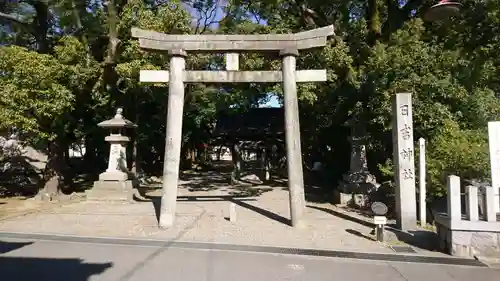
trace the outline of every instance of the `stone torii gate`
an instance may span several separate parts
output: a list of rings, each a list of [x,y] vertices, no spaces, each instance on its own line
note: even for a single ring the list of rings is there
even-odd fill
[[[324,47],[328,36],[334,35],[334,29],[333,25],[325,27],[293,34],[235,35],[173,35],[132,28],[132,36],[139,39],[140,48],[150,51],[161,51],[168,52],[170,59],[170,71],[156,70],[140,70],[140,82],[169,82],[169,88],[163,180],[159,227],[164,228],[171,227],[174,223],[177,195],[182,132],[182,125],[184,102],[184,83],[249,83],[253,82],[270,83],[283,83],[285,118],[289,192],[291,223],[292,227],[299,227],[303,225],[303,217],[305,205],[298,105],[296,82],[319,82],[326,81],[326,70],[296,70],[296,58],[301,50]],[[282,58],[282,71],[239,71],[239,52],[278,52]],[[185,65],[186,52],[202,52],[225,53],[226,59],[226,71],[185,71]]]

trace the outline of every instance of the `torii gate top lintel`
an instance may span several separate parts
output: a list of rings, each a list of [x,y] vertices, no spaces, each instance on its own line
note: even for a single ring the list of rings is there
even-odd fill
[[[207,52],[225,52],[230,51],[234,52],[243,51],[277,51],[289,48],[300,50],[316,48],[325,46],[327,37],[334,35],[334,27],[332,25],[324,27],[293,34],[273,34],[223,35],[219,34],[213,35],[174,35],[136,28],[132,28],[132,37],[139,39],[140,47],[144,49],[166,51],[176,49],[181,49],[186,51]]]

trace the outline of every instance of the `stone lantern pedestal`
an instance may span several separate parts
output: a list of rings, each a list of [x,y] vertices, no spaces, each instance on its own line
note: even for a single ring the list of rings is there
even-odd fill
[[[126,144],[130,141],[129,137],[122,135],[122,131],[126,128],[134,128],[137,126],[122,116],[122,109],[118,108],[115,118],[99,123],[98,127],[107,128],[111,130],[111,134],[104,139],[110,143],[110,149],[108,166],[107,170],[99,175],[99,180],[94,182],[93,188],[87,192],[87,200],[96,201],[132,201],[134,192],[131,173],[127,170],[126,151]]]

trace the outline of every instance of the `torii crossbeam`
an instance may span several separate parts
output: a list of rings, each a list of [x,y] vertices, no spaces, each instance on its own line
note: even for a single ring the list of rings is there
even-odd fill
[[[305,225],[303,219],[305,204],[298,105],[296,82],[319,82],[326,81],[326,70],[296,70],[296,59],[299,50],[311,49],[325,46],[328,36],[334,35],[333,25],[325,27],[293,34],[235,35],[171,35],[136,28],[132,28],[132,36],[139,39],[140,48],[150,51],[168,52],[170,56],[170,70],[140,70],[140,82],[169,83],[169,90],[162,195],[159,224],[161,228],[171,227],[174,223],[177,195],[182,133],[182,124],[184,101],[184,83],[248,83],[252,82],[273,83],[283,83],[288,171],[288,182],[290,197],[290,204],[291,226],[298,227]],[[282,59],[282,71],[239,71],[239,52],[279,52]],[[185,52],[207,52],[226,53],[226,71],[185,71]]]

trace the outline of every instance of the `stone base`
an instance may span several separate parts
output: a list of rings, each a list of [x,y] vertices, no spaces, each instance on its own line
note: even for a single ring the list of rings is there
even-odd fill
[[[95,181],[92,189],[86,192],[86,197],[87,201],[113,201],[132,202],[134,193],[133,185],[131,180],[119,181],[106,181],[98,180],[100,181]]]
[[[129,178],[128,174],[120,171],[114,171],[110,172],[106,171],[106,172],[100,174],[99,177],[99,181],[125,181],[129,179]]]
[[[367,207],[367,205],[369,201],[369,196],[365,194],[348,193],[344,193],[338,190],[334,190],[334,204],[347,206],[349,205],[350,206],[354,205],[360,207]]]
[[[500,222],[498,222],[498,230],[492,229],[488,231],[478,231],[474,225],[479,223],[488,224],[491,223],[483,221],[477,222],[469,222],[471,225],[470,229],[454,229],[450,226],[454,224],[445,222],[441,219],[436,219],[436,225],[439,242],[439,249],[454,256],[465,257],[475,257],[479,256],[484,257],[500,257]],[[462,226],[463,224],[468,221],[461,221]]]

